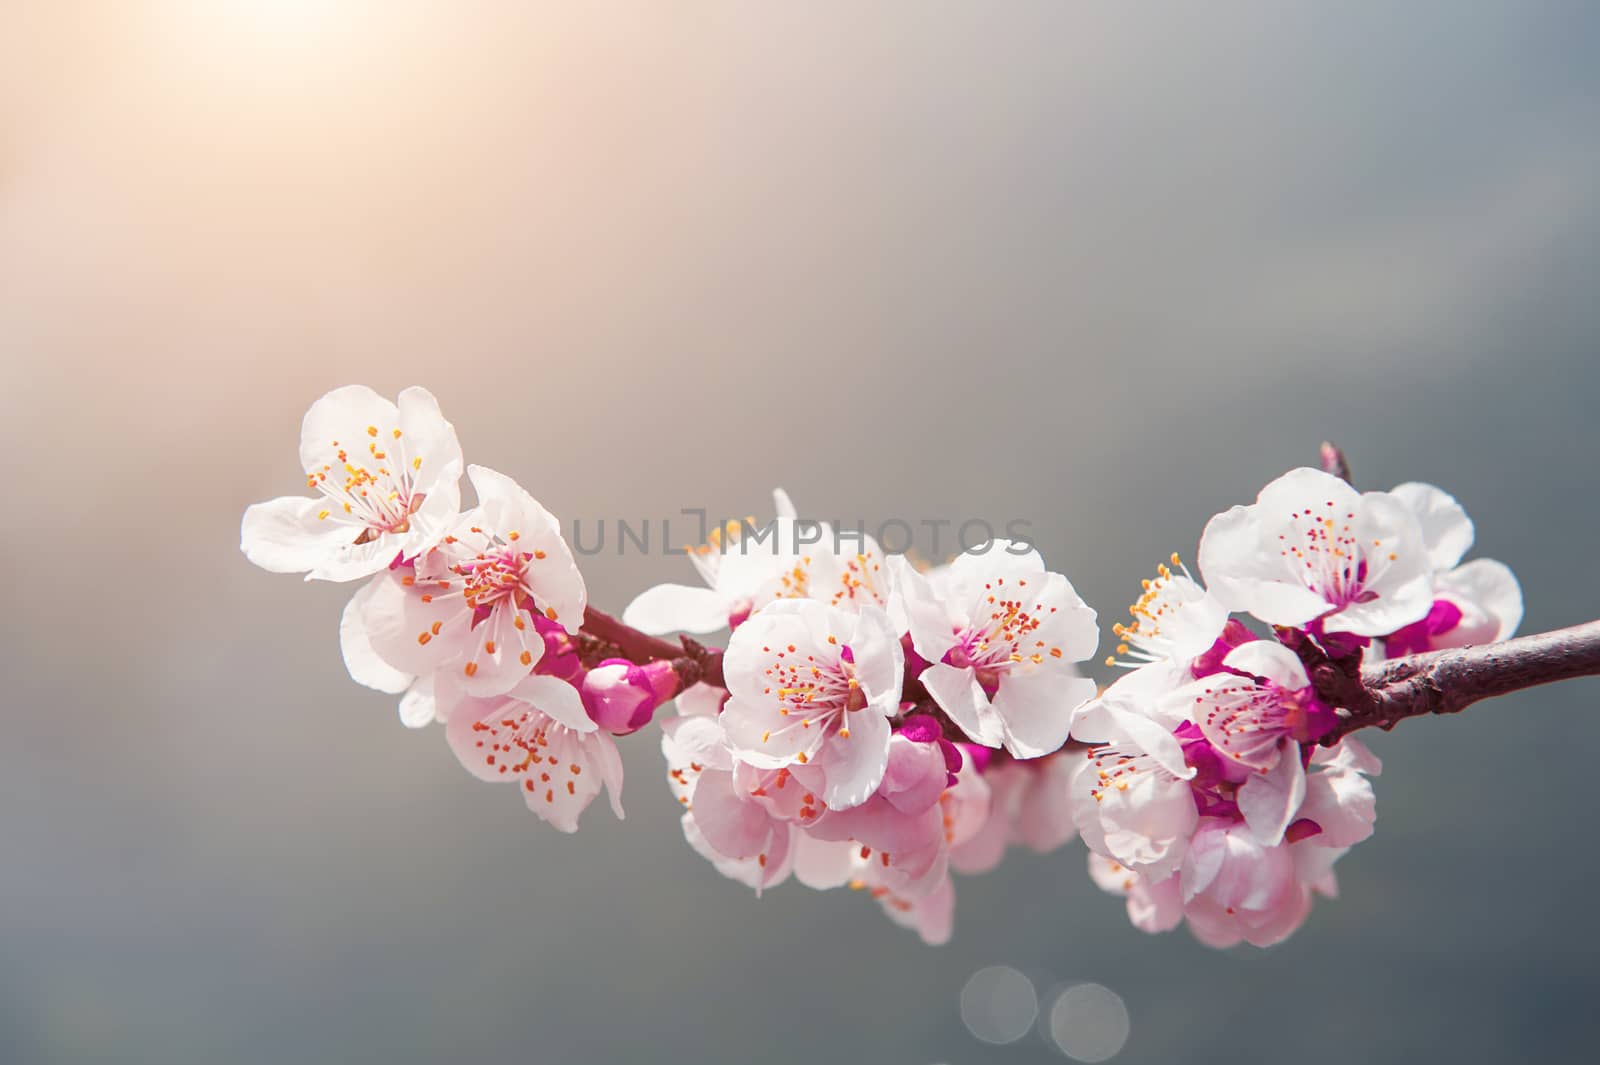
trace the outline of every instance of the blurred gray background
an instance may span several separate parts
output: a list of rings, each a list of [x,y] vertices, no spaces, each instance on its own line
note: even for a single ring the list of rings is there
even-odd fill
[[[11,563],[0,634],[5,733],[0,758],[0,1061],[230,1063],[439,1061],[1021,1063],[1063,1060],[1039,1035],[991,1049],[966,1032],[956,999],[974,969],[1008,963],[1040,984],[1094,979],[1124,996],[1133,1031],[1118,1062],[1594,1061],[1599,1038],[1593,749],[1600,740],[1600,684],[1576,681],[1380,735],[1379,833],[1340,864],[1344,894],[1280,949],[1215,953],[1179,934],[1145,937],[1087,880],[1079,847],[961,882],[955,941],[930,950],[858,896],[785,887],[757,902],[683,844],[653,735],[627,742],[626,823],[594,806],[580,835],[564,838],[458,768],[439,734],[401,729],[390,700],[347,681],[335,637],[346,588],[256,572],[237,553],[237,520],[247,502],[298,490],[297,423],[309,401],[336,384],[428,385],[457,425],[469,458],[511,472],[564,519],[671,517],[683,505],[763,515],[777,483],[816,518],[1031,520],[1044,553],[1110,621],[1169,551],[1191,553],[1206,518],[1338,439],[1365,488],[1427,478],[1458,494],[1478,523],[1478,550],[1515,567],[1534,631],[1596,615],[1595,401],[1600,398],[1600,7],[1590,4],[770,4],[321,3],[311,0],[72,4],[18,1],[0,7],[0,452]],[[646,584],[691,577],[683,559],[629,555],[588,561],[592,599],[617,609]]]

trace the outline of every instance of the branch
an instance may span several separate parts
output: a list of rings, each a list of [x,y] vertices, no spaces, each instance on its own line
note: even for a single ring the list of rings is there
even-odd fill
[[[1293,647],[1306,663],[1318,696],[1349,714],[1322,743],[1328,746],[1357,729],[1375,726],[1387,730],[1408,717],[1456,713],[1477,701],[1561,680],[1600,674],[1600,619],[1572,627],[1489,644],[1405,656],[1353,670],[1351,659],[1331,659],[1308,639]]]
[[[597,640],[608,651],[639,664],[665,659],[674,662],[685,688],[699,680],[718,687],[724,687],[721,650],[708,648],[685,635],[676,644],[642,632],[597,608],[586,607],[582,631]]]

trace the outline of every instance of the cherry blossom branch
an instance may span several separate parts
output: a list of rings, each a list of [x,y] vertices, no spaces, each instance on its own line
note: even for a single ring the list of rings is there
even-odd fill
[[[1600,619],[1572,627],[1488,644],[1404,656],[1362,667],[1359,654],[1334,659],[1308,638],[1291,639],[1290,646],[1302,657],[1318,696],[1342,711],[1339,726],[1321,742],[1329,746],[1351,732],[1372,726],[1387,730],[1408,717],[1456,713],[1481,700],[1553,682],[1583,676],[1600,675]]]

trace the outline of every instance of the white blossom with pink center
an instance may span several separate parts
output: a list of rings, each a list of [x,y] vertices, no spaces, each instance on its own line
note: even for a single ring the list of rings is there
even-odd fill
[[[459,512],[462,454],[453,426],[445,420],[433,395],[423,388],[407,388],[393,403],[365,386],[347,386],[327,393],[309,408],[302,425],[300,460],[311,496],[284,496],[248,507],[241,523],[241,548],[250,562],[273,572],[305,572],[308,579],[351,581],[377,573],[398,557],[412,557],[438,540]]]
[[[738,758],[761,770],[811,766],[825,778],[820,793],[828,807],[842,809],[861,804],[876,791],[887,766],[891,718],[899,712],[903,677],[903,650],[883,611],[871,606],[854,613],[807,598],[768,603],[734,632],[724,658],[723,671],[730,697],[721,714],[729,746]]]
[[[467,470],[479,498],[479,506],[462,515],[437,546],[417,557],[413,566],[397,567],[375,578],[350,623],[380,659],[398,673],[423,676],[437,672],[450,674],[470,696],[492,696],[508,691],[535,667],[546,651],[541,629],[551,623],[575,634],[582,623],[586,600],[585,585],[555,518],[509,477],[478,465]]]
[[[1197,771],[1186,763],[1183,749],[1169,721],[1157,720],[1140,710],[1111,699],[1101,699],[1087,707],[1074,727],[1079,738],[1095,745],[1083,756],[1071,785],[1075,823],[1088,848],[1157,881],[1179,867],[1199,817],[1190,783]]]
[[[446,734],[449,745],[464,767],[483,781],[514,783],[529,809],[562,832],[576,832],[580,816],[604,786],[614,813],[621,820],[622,762],[612,737],[590,721],[577,690],[569,682],[545,675],[525,675],[506,693],[484,698],[458,692],[451,696]]]
[[[977,551],[961,555],[951,563],[944,595],[900,556],[891,557],[897,610],[903,611],[915,651],[931,664],[918,678],[941,709],[976,743],[1001,748],[1020,758],[1038,757],[1059,749],[1069,733],[1074,709],[1096,693],[1094,682],[1079,675],[1075,664],[1091,656],[1099,640],[1094,611],[1086,606],[1063,575],[1047,571],[1037,551],[1014,542],[997,540]]]
[[[1432,602],[1428,553],[1417,518],[1400,498],[1385,492],[1358,493],[1339,477],[1308,468],[1294,469],[1263,488],[1254,505],[1237,506],[1211,519],[1200,543],[1199,563],[1210,591],[1229,609],[1247,612],[1268,624],[1299,627],[1316,621],[1323,631],[1366,637],[1383,635],[1425,616]]]

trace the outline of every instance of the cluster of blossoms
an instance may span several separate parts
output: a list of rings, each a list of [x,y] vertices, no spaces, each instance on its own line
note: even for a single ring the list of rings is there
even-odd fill
[[[1099,639],[1093,611],[1026,545],[997,540],[934,572],[920,573],[901,555],[885,556],[870,536],[843,543],[830,529],[800,537],[792,505],[779,492],[772,550],[737,551],[738,526],[721,535],[715,549],[693,553],[710,590],[663,584],[642,594],[624,613],[624,622],[648,632],[731,628],[720,690],[702,686],[678,699],[681,716],[664,723],[662,744],[687,839],[717,870],[760,891],[790,877],[817,890],[847,885],[870,893],[895,921],[914,927],[930,943],[950,935],[954,897],[950,871],[981,872],[997,863],[1012,838],[1048,850],[1073,837],[1063,755],[1072,709],[1097,691],[1074,665],[1092,655]]]
[[[300,455],[311,494],[250,506],[241,527],[245,555],[265,569],[362,584],[339,624],[345,664],[358,683],[400,696],[400,719],[411,728],[439,723],[461,764],[482,780],[511,783],[537,816],[568,833],[604,787],[619,818],[623,769],[614,738],[642,730],[670,700],[678,713],[661,721],[660,743],[687,842],[720,872],[760,892],[791,878],[811,888],[856,887],[930,943],[950,936],[954,899],[951,874],[990,870],[1012,844],[1048,852],[1082,835],[1096,882],[1125,896],[1133,923],[1151,931],[1185,922],[1207,944],[1276,943],[1303,921],[1313,892],[1333,893],[1333,861],[1373,831],[1375,758],[1354,738],[1335,738],[1341,712],[1318,696],[1301,657],[1309,652],[1348,661],[1504,638],[1520,621],[1521,595],[1507,568],[1489,560],[1459,564],[1472,539],[1472,525],[1452,498],[1425,484],[1362,495],[1327,473],[1297,469],[1208,525],[1198,558],[1208,591],[1175,559],[1146,585],[1110,661],[1132,669],[1103,692],[1077,669],[1098,645],[1096,615],[1030,545],[996,540],[932,570],[801,519],[781,490],[769,526],[731,523],[688,554],[705,586],[662,584],[637,597],[619,622],[588,607],[584,583],[557,519],[507,476],[464,462],[454,430],[426,390],[409,388],[393,403],[359,385],[328,393],[305,416]],[[725,653],[658,637],[731,630]],[[462,510],[459,480],[467,474],[477,506]]]
[[[1209,522],[1199,548],[1203,588],[1174,555],[1131,608],[1132,622],[1113,627],[1120,642],[1109,663],[1131,670],[1076,713],[1072,735],[1091,747],[1073,775],[1071,804],[1096,883],[1126,897],[1130,920],[1145,931],[1165,931],[1185,922],[1202,942],[1223,948],[1244,941],[1263,947],[1284,939],[1306,919],[1314,893],[1333,896],[1335,860],[1374,831],[1375,801],[1370,781],[1381,765],[1357,738],[1337,735],[1342,714],[1316,691],[1302,656],[1359,664],[1362,657],[1463,646],[1510,636],[1522,617],[1521,591],[1507,567],[1490,559],[1458,564],[1473,540],[1473,525],[1453,498],[1431,486],[1411,482],[1388,492],[1358,493],[1337,476],[1298,468],[1264,488],[1254,505],[1235,507]],[[1247,614],[1267,631],[1258,633],[1232,614]]]

